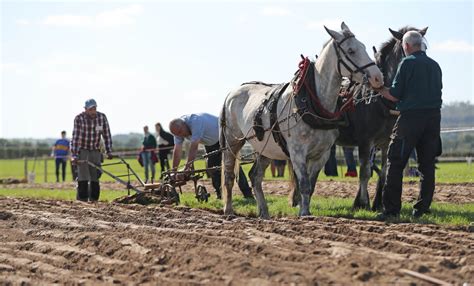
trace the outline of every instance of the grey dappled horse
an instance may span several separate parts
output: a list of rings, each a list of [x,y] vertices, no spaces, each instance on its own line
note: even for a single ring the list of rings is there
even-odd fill
[[[349,124],[348,126],[339,128],[339,136],[336,141],[336,144],[342,146],[358,146],[360,166],[359,181],[359,189],[353,204],[354,209],[361,208],[370,209],[370,201],[368,191],[368,183],[371,173],[371,166],[370,157],[372,148],[376,147],[381,149],[381,156],[382,168],[378,173],[378,180],[372,210],[381,210],[382,189],[385,182],[387,159],[387,152],[391,133],[397,117],[391,110],[395,110],[395,105],[391,102],[385,99],[379,97],[371,100],[369,104],[362,103],[357,104],[355,110],[347,113]],[[377,65],[383,73],[385,86],[390,86],[396,73],[398,65],[401,60],[404,56],[402,45],[402,39],[404,34],[409,31],[414,30],[419,32],[424,36],[428,28],[418,29],[406,26],[396,31],[389,29],[392,35],[392,37],[381,45],[379,51],[375,56]],[[299,201],[299,196],[295,188],[290,196],[291,203],[294,207]]]
[[[300,215],[309,215],[310,198],[320,170],[328,159],[330,148],[334,143],[338,135],[337,129],[322,130],[312,128],[298,116],[293,84],[286,85],[275,104],[277,118],[271,118],[270,108],[260,108],[269,97],[275,86],[256,82],[245,84],[230,92],[225,101],[220,120],[220,141],[223,152],[223,165],[224,215],[233,215],[232,196],[232,189],[235,178],[236,160],[243,145],[247,141],[252,145],[254,150],[259,154],[249,175],[253,186],[257,202],[259,218],[269,218],[268,208],[261,187],[264,171],[272,159],[291,160],[301,194]],[[334,112],[342,77],[349,77],[360,83],[365,83],[367,79],[373,87],[380,87],[383,83],[383,77],[380,71],[367,53],[363,44],[357,40],[348,27],[343,22],[341,26],[342,32],[338,32],[325,28],[332,39],[325,45],[319,57],[314,64],[314,78],[317,101],[329,112]],[[258,112],[261,119],[261,127],[264,132],[259,139],[255,131],[255,119]],[[286,149],[282,148],[272,135],[277,127],[280,135],[286,142]]]

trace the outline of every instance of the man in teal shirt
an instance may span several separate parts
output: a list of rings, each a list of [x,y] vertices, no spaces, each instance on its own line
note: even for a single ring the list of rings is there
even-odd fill
[[[401,201],[403,170],[413,149],[416,148],[418,156],[418,168],[420,172],[420,193],[417,201],[414,206],[413,217],[419,217],[428,212],[433,198],[435,179],[435,157],[440,155],[441,146],[440,135],[440,111],[442,103],[441,95],[442,85],[442,73],[438,63],[428,57],[423,50],[424,45],[422,35],[415,31],[410,31],[404,34],[402,45],[406,56],[400,63],[396,75],[390,88],[383,88],[379,91],[383,97],[397,103],[397,108],[400,114],[393,129],[388,153],[387,176],[383,192],[383,200],[384,212],[379,215],[379,219],[385,220],[391,217],[398,217],[401,209]]]

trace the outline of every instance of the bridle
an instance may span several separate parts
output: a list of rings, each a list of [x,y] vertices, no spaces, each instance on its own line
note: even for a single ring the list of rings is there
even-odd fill
[[[333,41],[333,45],[335,49],[338,60],[338,62],[337,66],[338,72],[341,77],[343,76],[341,72],[341,63],[350,73],[350,80],[352,83],[352,78],[353,74],[357,73],[361,73],[366,77],[368,77],[368,73],[364,71],[366,70],[365,69],[371,66],[375,66],[376,65],[373,61],[361,67],[358,66],[341,47],[342,43],[347,40],[356,36],[352,35],[349,35],[339,42],[335,40]],[[343,59],[341,56],[341,52],[344,56],[346,60],[356,68],[355,70],[350,67]]]

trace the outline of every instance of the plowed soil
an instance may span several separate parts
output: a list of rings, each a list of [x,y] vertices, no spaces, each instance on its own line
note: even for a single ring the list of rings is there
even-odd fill
[[[184,207],[131,205],[111,203],[92,203],[0,197],[0,284],[134,284],[138,283],[168,285],[183,284],[269,285],[280,284],[340,284],[351,285],[355,283],[386,284],[391,283],[424,285],[424,281],[399,273],[401,267],[456,284],[474,281],[474,235],[468,227],[445,227],[433,225],[405,224],[387,224],[379,222],[321,217],[275,219],[268,221],[242,217],[227,218],[219,214]],[[436,201],[472,202],[473,185],[437,185]],[[321,182],[317,191],[319,195],[353,197],[357,188],[354,183]],[[265,182],[265,188],[276,194],[287,195],[287,182]],[[407,185],[404,196],[416,196],[416,185]],[[117,185],[104,184],[103,188],[121,188]],[[59,187],[54,184],[35,187]],[[65,188],[73,186],[59,185]]]

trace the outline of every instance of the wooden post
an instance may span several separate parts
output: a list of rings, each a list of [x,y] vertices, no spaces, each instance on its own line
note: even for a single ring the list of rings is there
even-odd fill
[[[47,174],[48,176],[47,171],[47,165],[48,161],[47,157],[45,157],[44,164],[44,182],[47,182]]]
[[[28,158],[26,157],[24,157],[24,178],[27,179],[28,177]]]

